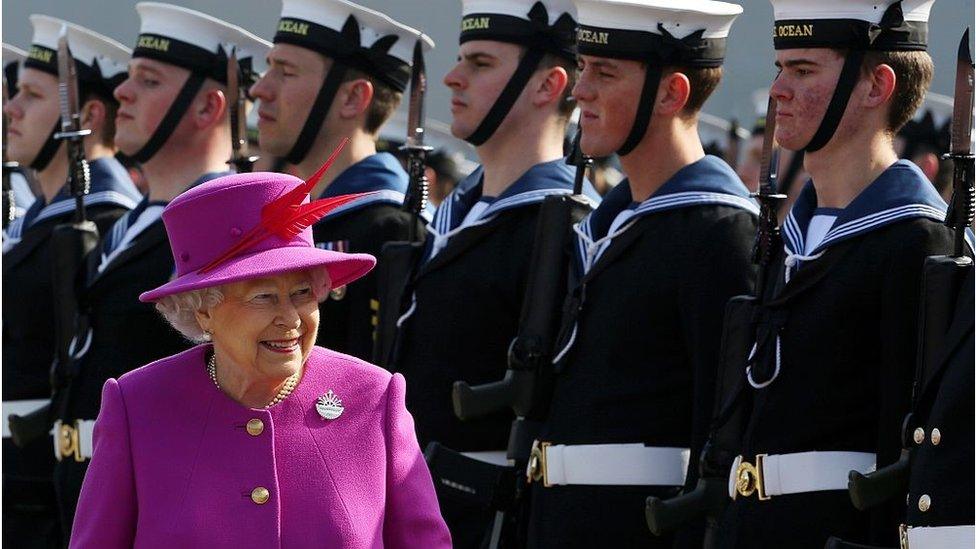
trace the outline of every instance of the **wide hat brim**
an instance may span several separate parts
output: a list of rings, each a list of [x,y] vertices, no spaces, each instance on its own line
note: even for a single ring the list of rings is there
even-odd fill
[[[328,272],[332,288],[343,286],[365,275],[375,266],[376,260],[371,254],[355,254],[324,250],[306,245],[279,247],[242,255],[215,269],[202,274],[196,271],[185,274],[159,287],[141,294],[138,299],[143,302],[154,302],[171,295],[250,279],[268,277],[284,273],[324,267]]]

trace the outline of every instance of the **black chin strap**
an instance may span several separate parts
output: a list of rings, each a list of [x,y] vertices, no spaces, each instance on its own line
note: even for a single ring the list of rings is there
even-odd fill
[[[142,164],[147,161],[158,152],[168,139],[187,111],[193,99],[201,88],[206,77],[201,72],[192,72],[164,116],[159,125],[143,147],[129,157]]]
[[[662,74],[663,67],[656,63],[647,63],[646,68],[645,79],[639,100],[638,107],[630,132],[625,141],[616,152],[620,156],[624,156],[630,153],[642,140],[648,128]]]
[[[858,49],[850,51],[847,55],[832,97],[822,120],[816,132],[804,149],[807,152],[815,152],[824,147],[832,138],[843,116],[853,90],[859,80],[860,72],[865,52]]]
[[[524,89],[531,77],[537,69],[545,53],[541,48],[529,48],[520,61],[515,71],[489,111],[479,125],[465,140],[475,146],[480,146],[490,138],[500,125]]]
[[[292,148],[286,156],[287,163],[298,164],[305,159],[321,128],[346,73],[347,69],[346,65],[335,60],[323,80],[322,85],[317,95],[310,112]]]
[[[53,137],[61,129],[60,119],[59,119],[39,151],[29,166],[36,171],[43,171],[49,164],[58,150],[62,141]]]

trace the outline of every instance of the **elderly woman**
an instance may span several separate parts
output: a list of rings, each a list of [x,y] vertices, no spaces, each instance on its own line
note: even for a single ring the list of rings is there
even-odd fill
[[[94,453],[80,496],[71,547],[347,547],[450,547],[450,536],[440,516],[430,476],[416,441],[412,419],[404,405],[404,379],[365,362],[314,345],[319,321],[318,304],[333,288],[347,284],[369,271],[375,263],[373,256],[320,250],[313,245],[310,224],[348,197],[309,203],[307,191],[314,185],[283,174],[257,173],[226,176],[198,186],[172,201],[162,213],[177,266],[177,278],[139,298],[154,302],[175,328],[201,345],[106,382],[94,435]]]

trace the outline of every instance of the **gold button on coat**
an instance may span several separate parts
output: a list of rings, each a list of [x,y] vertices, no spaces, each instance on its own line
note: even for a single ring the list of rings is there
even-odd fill
[[[930,509],[931,504],[931,500],[930,496],[926,494],[927,495],[923,495],[919,498],[918,507],[921,512],[925,512]]]
[[[248,421],[246,425],[246,429],[249,434],[253,436],[257,436],[261,434],[264,429],[264,425],[262,420],[256,418]]]
[[[941,441],[941,433],[939,429],[938,428],[934,428],[931,432],[931,441],[933,445],[938,445]]]
[[[913,433],[913,439],[916,444],[923,444],[925,437],[925,432],[923,428],[920,427],[915,429]]]
[[[270,496],[269,490],[263,487],[258,487],[253,489],[251,493],[251,498],[253,502],[260,505],[265,503],[269,500]]]

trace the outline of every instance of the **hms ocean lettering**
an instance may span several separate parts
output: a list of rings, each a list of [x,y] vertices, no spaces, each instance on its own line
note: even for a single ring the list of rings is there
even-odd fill
[[[594,31],[586,29],[579,29],[577,34],[578,36],[578,41],[582,42],[606,45],[609,41],[609,32],[603,31]]]
[[[473,30],[487,30],[490,26],[490,17],[470,17],[462,20],[461,29],[462,32]]]
[[[150,36],[140,36],[138,42],[137,47],[141,48],[150,49],[163,52],[168,52],[170,41],[166,39]]]
[[[309,29],[309,24],[290,20],[280,20],[277,31],[286,32],[303,36],[307,36]]]
[[[773,38],[792,37],[812,37],[814,34],[813,24],[805,24],[801,25],[780,25],[774,26]]]

